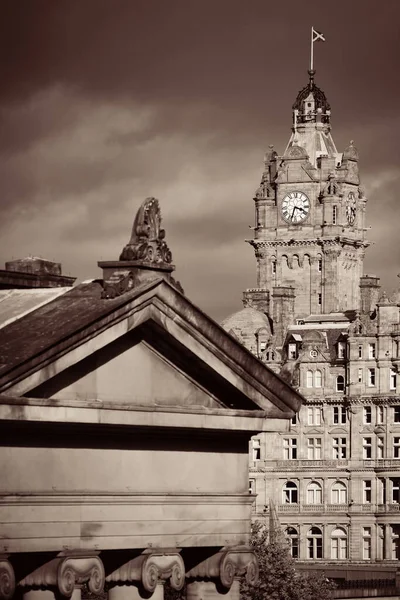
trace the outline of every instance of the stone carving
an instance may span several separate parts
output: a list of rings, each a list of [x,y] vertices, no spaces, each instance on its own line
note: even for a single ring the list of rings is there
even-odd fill
[[[323,190],[323,196],[336,196],[340,195],[340,187],[333,172],[331,172],[328,177],[328,181]]]
[[[104,285],[101,297],[107,299],[111,299],[116,297],[128,291],[134,287],[134,277],[132,272],[128,270],[122,271],[115,271],[109,278],[104,281]]]
[[[229,590],[232,585],[235,578],[245,574],[247,583],[252,586],[258,582],[259,570],[257,558],[255,557],[254,552],[246,548],[238,549],[230,549],[219,552],[205,560],[193,568],[187,573],[187,577],[192,578],[207,578],[216,579],[225,589]]]
[[[15,576],[13,568],[11,564],[6,557],[0,557],[0,600],[11,600],[14,594],[15,590]]]
[[[183,560],[179,553],[161,553],[154,552],[138,556],[123,565],[106,577],[107,583],[137,583],[150,593],[154,592],[159,581],[164,581],[169,580],[171,587],[178,591],[182,589],[185,579],[185,568]]]
[[[145,199],[138,211],[135,218],[129,243],[124,248],[120,256],[120,261],[142,261],[147,264],[152,263],[161,264],[159,263],[171,264],[172,260],[172,255],[165,241],[165,230],[161,228],[161,212],[158,200],[152,197]]]
[[[77,585],[87,582],[90,591],[96,595],[100,594],[103,590],[105,579],[104,567],[102,562],[99,557],[95,555],[83,556],[76,557],[72,556],[58,557],[46,563],[34,571],[18,583],[23,587],[44,587],[57,586],[61,595],[67,598],[71,597],[75,587]]]

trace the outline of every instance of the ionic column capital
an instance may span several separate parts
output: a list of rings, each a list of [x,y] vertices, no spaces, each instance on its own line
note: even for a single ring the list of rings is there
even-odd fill
[[[257,584],[259,573],[258,561],[253,551],[247,548],[242,547],[223,550],[208,558],[190,570],[187,574],[187,578],[206,578],[217,579],[222,586],[229,590],[232,585],[235,578],[245,574],[247,582],[251,585]]]
[[[159,583],[169,580],[171,587],[178,591],[182,589],[185,581],[185,568],[183,560],[181,556],[178,552],[171,552],[155,551],[142,554],[134,558],[121,566],[112,573],[106,577],[107,583],[135,583],[140,585],[148,592],[153,593]]]
[[[19,582],[19,585],[23,587],[43,587],[56,586],[61,594],[66,598],[70,598],[76,586],[86,582],[88,583],[89,590],[94,594],[98,595],[103,591],[105,579],[105,575],[103,563],[97,555],[93,555],[65,556],[61,556],[51,560],[38,568]]]
[[[15,581],[15,577],[14,570],[11,564],[7,559],[7,555],[0,555],[0,600],[11,600],[14,594],[16,585]]]

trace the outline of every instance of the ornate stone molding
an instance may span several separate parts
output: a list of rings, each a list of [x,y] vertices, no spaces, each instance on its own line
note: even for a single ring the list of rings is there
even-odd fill
[[[187,574],[188,578],[216,579],[223,587],[229,590],[235,578],[245,574],[247,582],[251,585],[257,584],[259,573],[258,561],[253,551],[247,548],[235,548],[233,549],[223,550],[208,558],[192,569]]]
[[[15,590],[15,576],[13,568],[11,564],[7,559],[7,556],[0,556],[0,600],[11,600],[14,594]]]
[[[107,583],[137,583],[143,587],[147,592],[153,593],[158,583],[169,580],[171,587],[178,591],[182,589],[185,579],[185,568],[183,560],[179,553],[165,553],[160,551],[140,555],[121,566],[112,573],[106,577]]]
[[[105,579],[105,575],[103,563],[97,555],[89,555],[85,556],[64,556],[58,557],[46,563],[34,571],[18,583],[23,587],[56,587],[64,597],[70,598],[74,590],[75,586],[87,582],[90,591],[96,595],[100,594],[103,590]]]

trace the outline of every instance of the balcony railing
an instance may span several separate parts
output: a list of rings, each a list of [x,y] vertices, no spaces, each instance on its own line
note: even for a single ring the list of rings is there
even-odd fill
[[[354,503],[348,504],[282,504],[277,506],[278,513],[309,513],[313,512],[324,513],[330,513],[347,512],[356,513],[360,512],[365,513],[400,513],[400,504],[358,504]]]
[[[280,460],[276,461],[276,468],[289,467],[332,467],[330,468],[347,467],[348,465],[348,459],[317,460],[299,459],[293,460]],[[400,467],[400,460],[398,464]]]

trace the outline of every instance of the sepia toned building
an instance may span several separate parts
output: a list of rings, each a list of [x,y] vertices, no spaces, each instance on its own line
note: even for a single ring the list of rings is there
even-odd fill
[[[365,236],[367,199],[360,179],[358,151],[352,140],[344,151],[337,151],[332,135],[330,106],[324,93],[314,82],[315,71],[309,71],[309,82],[299,93],[293,105],[292,132],[285,151],[280,156],[271,146],[266,154],[261,182],[255,194],[255,216],[254,237],[248,241],[255,251],[258,286],[243,293],[244,308],[226,319],[222,325],[270,368],[281,375],[306,397],[306,403],[292,420],[290,433],[265,433],[253,438],[250,453],[250,492],[256,495],[254,517],[262,520],[275,510],[295,558],[306,565],[320,563],[337,575],[338,564],[362,567],[379,566],[381,577],[392,577],[400,551],[400,289],[389,296],[381,290],[379,278],[374,275],[364,275],[363,260],[369,244]]]

